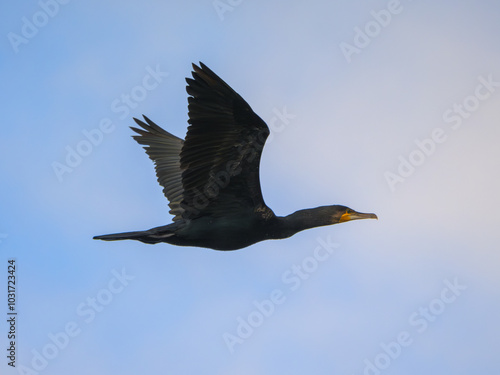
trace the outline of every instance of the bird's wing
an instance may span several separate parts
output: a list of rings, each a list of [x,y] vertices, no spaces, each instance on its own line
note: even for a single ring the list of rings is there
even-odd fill
[[[189,127],[181,154],[182,183],[184,188],[182,205],[185,218],[192,219],[203,215],[225,216],[252,211],[259,211],[263,213],[270,211],[265,204],[262,196],[259,178],[259,165],[263,146],[269,134],[269,129],[266,124],[251,108],[244,99],[204,64],[200,62],[200,67],[193,64],[192,79],[186,77],[189,106]]]
[[[156,173],[158,181],[163,188],[163,192],[165,196],[169,201],[170,213],[174,216],[173,221],[180,220],[184,212],[180,204],[183,198],[182,175],[182,171],[180,165],[180,154],[184,141],[164,130],[145,116],[143,116],[146,122],[134,118],[135,121],[142,129],[131,127],[138,135],[132,136],[139,144],[143,145],[146,152],[155,165]]]

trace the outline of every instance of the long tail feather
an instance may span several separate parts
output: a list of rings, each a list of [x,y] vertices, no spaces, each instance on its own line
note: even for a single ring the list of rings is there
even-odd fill
[[[148,233],[144,231],[137,231],[135,232],[128,232],[104,235],[94,236],[93,239],[100,240],[109,241],[122,240],[126,240],[130,239],[137,240],[141,237],[145,236]]]
[[[94,236],[93,239],[100,240],[108,241],[125,240],[137,240],[143,242],[143,243],[154,244],[161,242],[170,242],[167,240],[175,235],[175,229],[180,225],[179,221],[171,224],[164,226],[153,228],[149,230],[145,231],[140,231],[128,232]]]

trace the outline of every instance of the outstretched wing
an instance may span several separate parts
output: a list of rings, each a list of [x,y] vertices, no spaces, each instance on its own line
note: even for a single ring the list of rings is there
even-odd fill
[[[155,165],[156,174],[158,178],[158,181],[163,188],[163,192],[165,196],[169,201],[170,213],[174,216],[173,221],[180,220],[184,212],[180,205],[183,197],[182,172],[180,165],[180,154],[184,141],[164,130],[146,117],[147,116],[143,116],[146,123],[138,119],[134,118],[135,122],[143,129],[132,127],[130,128],[140,135],[132,136],[139,144],[143,145],[146,152]]]
[[[187,135],[181,152],[180,165],[182,170],[183,198],[181,205],[185,211],[183,217],[189,219],[205,215],[220,216],[229,216],[252,211],[258,211],[264,214],[270,211],[265,204],[262,196],[259,178],[259,167],[262,149],[269,134],[269,129],[263,120],[256,115],[244,99],[204,64],[200,62],[200,67],[193,64],[192,78],[186,78],[187,83],[189,124]]]

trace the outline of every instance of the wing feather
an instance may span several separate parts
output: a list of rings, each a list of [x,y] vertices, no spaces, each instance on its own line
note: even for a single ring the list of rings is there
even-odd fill
[[[135,118],[135,122],[142,128],[131,127],[138,135],[132,136],[139,144],[143,145],[146,152],[155,165],[155,168],[158,181],[163,188],[163,192],[165,196],[169,201],[170,213],[174,216],[173,221],[181,220],[184,211],[181,206],[181,202],[183,198],[182,173],[180,165],[180,154],[184,141],[161,128],[145,116],[143,115],[145,122]]]
[[[190,219],[205,215],[222,216],[238,215],[243,212],[268,210],[262,196],[259,177],[259,167],[262,149],[269,134],[269,129],[265,123],[251,108],[244,99],[204,64],[200,62],[200,67],[193,64],[192,78],[186,78],[187,83],[189,126],[185,141],[181,151],[180,166],[182,170],[183,198],[181,205],[185,210],[184,217]]]

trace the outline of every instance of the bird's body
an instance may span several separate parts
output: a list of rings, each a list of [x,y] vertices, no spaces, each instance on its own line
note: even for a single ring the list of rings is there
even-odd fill
[[[158,180],[169,203],[170,213],[174,215],[173,223],[143,231],[98,236],[94,239],[111,240],[133,239],[152,244],[162,242],[175,245],[204,247],[220,250],[233,250],[242,248],[263,240],[287,238],[300,231],[311,228],[355,219],[376,218],[375,214],[362,214],[343,206],[325,206],[298,211],[285,217],[276,216],[265,203],[261,191],[259,177],[259,166],[262,149],[269,132],[267,125],[252,110],[247,102],[206,66],[200,62],[201,68],[193,64],[193,79],[187,78],[189,99],[189,126],[185,141],[164,130],[144,116],[145,122],[134,119],[142,129],[131,128],[140,135],[133,136],[137,142],[143,145],[150,158],[154,161]]]
[[[175,222],[170,224],[145,231],[99,236],[99,239],[108,240],[129,239],[133,239],[152,244],[164,242],[174,245],[185,246],[205,247],[220,250],[234,250],[245,247],[268,238],[259,238],[251,235],[252,233],[265,234],[263,230],[266,222],[255,215],[248,216],[242,215],[237,216],[229,216],[216,219],[206,216],[193,220]]]

